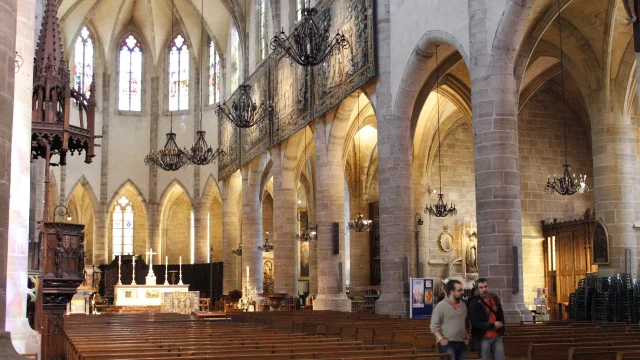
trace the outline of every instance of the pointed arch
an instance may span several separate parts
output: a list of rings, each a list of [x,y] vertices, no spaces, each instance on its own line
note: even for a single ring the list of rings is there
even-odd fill
[[[193,200],[189,195],[184,185],[178,180],[174,179],[167,187],[161,197],[159,204],[160,243],[159,254],[160,258],[168,256],[169,262],[173,263],[177,263],[181,256],[183,263],[195,263],[195,246],[194,211]]]
[[[196,213],[196,223],[200,225],[195,228],[195,262],[198,263],[222,261],[222,201],[220,188],[214,176],[210,174],[207,180],[198,205]]]
[[[96,257],[94,242],[95,226],[95,222],[96,213],[99,208],[99,203],[93,190],[86,178],[82,176],[73,187],[66,205],[69,213],[73,219],[70,221],[65,220],[65,222],[77,223],[85,225],[84,232],[86,260],[84,265],[94,265]]]
[[[114,211],[122,212],[124,208],[116,209],[118,201],[124,197],[129,200],[133,214],[133,254],[141,254],[145,252],[148,246],[148,221],[147,217],[148,212],[147,203],[142,193],[132,180],[128,179],[114,192],[111,198],[106,209],[107,215],[105,245],[105,249],[107,249],[107,262],[113,258],[113,243],[117,229],[122,229],[122,226],[114,224]],[[122,236],[122,230],[119,235]]]

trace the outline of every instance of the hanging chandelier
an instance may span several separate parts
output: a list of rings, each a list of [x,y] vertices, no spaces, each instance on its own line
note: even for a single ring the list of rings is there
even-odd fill
[[[307,8],[304,4],[301,9],[302,20],[288,37],[283,29],[279,35],[274,36],[270,43],[270,48],[277,53],[283,51],[287,56],[300,65],[307,67],[321,64],[330,55],[334,52],[339,52],[349,47],[349,43],[344,33],[337,33],[330,41],[328,29],[320,29],[314,19],[318,12],[316,8]]]
[[[274,247],[269,241],[270,236],[269,232],[266,232],[267,237],[266,235],[265,243],[262,245],[257,247],[258,250],[264,252],[269,252],[273,251]]]
[[[232,251],[232,253],[238,256],[242,256],[243,248],[242,249],[242,244],[239,244],[237,248],[233,248]]]
[[[275,110],[273,104],[265,105],[264,103],[258,106],[251,98],[251,85],[247,84],[243,84],[239,86],[239,96],[235,99],[234,99],[230,108],[224,103],[216,105],[215,114],[219,117],[224,116],[238,128],[250,128],[262,121]]]
[[[564,170],[561,177],[556,178],[556,174],[553,175],[553,181],[551,181],[551,177],[549,175],[544,191],[550,194],[571,195],[579,193],[584,193],[590,191],[590,190],[586,183],[586,174],[584,175],[580,174],[576,177],[575,173],[571,175],[571,167],[568,162],[567,139],[565,108],[564,68],[563,63],[562,30],[562,25],[560,19],[560,14],[561,10],[560,5],[560,1],[558,0],[557,4],[558,8],[558,15],[560,56],[562,99],[562,111],[565,161],[563,165]]]
[[[347,230],[352,230],[358,232],[366,232],[370,231],[371,227],[372,221],[364,218],[364,217],[361,213],[357,215],[356,220],[350,220],[347,226]],[[360,167],[360,161],[361,135],[358,138],[358,148],[356,166],[357,176],[358,184],[357,182],[358,194],[358,212],[360,212],[360,201],[361,197],[359,181],[360,181],[360,177],[359,173]],[[357,108],[358,112],[357,115],[358,133],[360,129],[360,109],[359,105],[360,93],[358,93]]]
[[[196,141],[187,154],[190,163],[197,165],[206,165],[211,163],[219,157],[225,156],[227,154],[220,148],[213,150],[205,140],[206,132],[202,130],[203,107],[202,92],[202,70],[200,73],[200,108],[199,131],[196,132]],[[201,14],[201,33],[204,37],[204,23],[203,14]],[[201,0],[201,9],[204,9],[203,4],[204,0]]]
[[[308,220],[308,216],[306,212],[301,212],[298,216],[299,222],[304,223],[305,227],[301,233],[295,235],[295,238],[303,242],[309,242],[317,239],[317,228],[309,225]]]
[[[435,45],[436,49],[435,51],[436,63],[436,92],[437,114],[438,147],[439,171],[440,191],[438,195],[438,201],[435,205],[427,203],[424,212],[430,216],[441,217],[452,216],[456,214],[457,210],[454,203],[452,202],[450,207],[444,200],[444,196],[442,192],[442,168],[441,149],[442,145],[441,141],[440,124],[439,94],[439,72],[438,51],[439,45]]]
[[[166,134],[167,140],[163,148],[156,151],[152,150],[145,158],[143,162],[147,165],[154,165],[166,171],[175,171],[189,163],[189,158],[186,151],[179,147],[176,142],[176,134],[172,131],[173,117],[173,111],[170,111],[170,132]],[[174,26],[173,14],[171,27],[173,35]]]

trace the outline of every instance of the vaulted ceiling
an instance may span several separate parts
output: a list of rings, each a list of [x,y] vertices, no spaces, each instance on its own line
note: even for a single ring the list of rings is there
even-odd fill
[[[163,50],[169,46],[172,21],[172,7],[174,16],[174,29],[183,33],[191,44],[200,44],[202,40],[201,27],[202,6],[200,0],[61,0],[58,12],[65,49],[70,49],[83,26],[88,26],[100,46],[100,55],[104,57],[107,63],[113,60],[119,42],[130,32],[134,32],[153,55],[153,62],[157,63]],[[205,32],[215,38],[220,48],[226,49],[228,34],[233,17],[231,11],[238,0],[205,0],[204,5],[204,22]],[[200,46],[194,46],[195,55],[199,56]]]

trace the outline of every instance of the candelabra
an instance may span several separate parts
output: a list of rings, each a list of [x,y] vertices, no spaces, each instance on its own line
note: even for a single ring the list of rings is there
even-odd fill
[[[183,285],[182,278],[182,265],[181,258],[180,256],[179,272],[179,281],[178,285]]]
[[[121,255],[118,255],[118,281],[117,285],[122,285],[121,280]]]
[[[166,256],[165,265],[165,277],[164,286],[169,285],[168,278],[168,256]]]
[[[133,255],[132,262],[133,266],[132,271],[132,281],[131,285],[137,285],[135,279],[135,255]]]

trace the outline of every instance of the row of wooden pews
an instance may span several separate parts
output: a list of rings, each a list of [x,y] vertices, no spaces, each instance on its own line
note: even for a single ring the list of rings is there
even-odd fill
[[[391,346],[391,342],[383,343],[378,332],[365,334],[357,331],[351,337],[344,337],[340,334],[329,333],[320,326],[306,325],[310,332],[295,331],[282,325],[286,317],[300,319],[292,314],[314,314],[317,320],[326,321],[332,317],[339,321],[351,318],[349,313],[315,312],[238,313],[233,315],[235,321],[218,320],[209,321],[179,314],[125,314],[93,315],[72,315],[65,318],[64,327],[65,339],[64,351],[68,360],[98,360],[205,359],[358,359],[362,360],[385,359],[449,359],[431,351],[425,352],[413,346]],[[401,320],[374,315],[368,319],[380,325],[386,322],[396,323]],[[244,314],[269,314],[245,319]],[[302,330],[304,325],[296,321],[297,329]],[[404,320],[408,325],[413,321]]]

